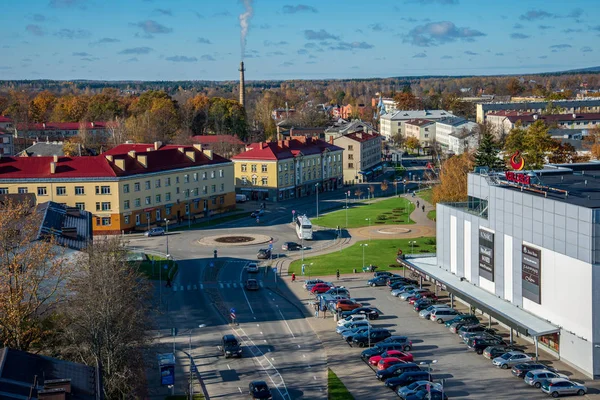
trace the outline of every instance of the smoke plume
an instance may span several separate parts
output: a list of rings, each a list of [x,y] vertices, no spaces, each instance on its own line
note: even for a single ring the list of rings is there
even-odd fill
[[[247,35],[250,27],[250,19],[252,18],[253,14],[252,0],[242,0],[245,8],[245,12],[239,15],[239,18],[241,30],[241,55],[243,60],[245,54],[246,40]]]

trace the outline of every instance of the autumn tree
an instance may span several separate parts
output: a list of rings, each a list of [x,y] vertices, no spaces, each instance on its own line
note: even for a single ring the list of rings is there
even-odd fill
[[[394,96],[394,100],[396,103],[396,105],[399,110],[418,110],[421,106],[419,99],[411,92],[406,91],[398,93]]]
[[[91,96],[88,103],[88,108],[86,118],[89,121],[108,121],[118,116],[121,117],[125,116],[126,106],[126,99],[120,97],[117,90],[110,88],[105,88],[101,93]]]
[[[588,134],[583,140],[583,146],[590,151],[591,156],[595,159],[600,159],[600,127],[597,126],[590,130]]]
[[[477,150],[475,154],[474,165],[481,167],[487,167],[492,170],[503,170],[505,167],[505,162],[499,157],[500,147],[490,132],[485,132],[482,136]]]
[[[144,398],[145,365],[141,352],[148,343],[147,332],[151,327],[150,310],[152,288],[127,262],[127,250],[123,242],[117,236],[112,238],[95,240],[84,252],[77,262],[81,272],[72,276],[68,284],[70,295],[63,310],[67,322],[64,327],[65,355],[91,366],[101,366],[105,398],[109,399]]]
[[[56,96],[52,93],[46,90],[47,91],[43,91],[34,97],[30,104],[29,109],[29,117],[31,121],[40,123],[49,121],[55,104],[56,104],[57,100]]]
[[[66,95],[58,98],[53,110],[50,120],[54,122],[78,122],[83,121],[87,118],[89,103],[89,97],[83,95],[79,96],[71,95]]]
[[[459,202],[466,201],[468,197],[467,186],[467,178],[468,174],[473,168],[473,164],[472,155],[468,153],[464,153],[460,155],[448,158],[442,165],[439,176],[440,183],[433,187],[432,201],[434,205],[440,202]]]
[[[233,100],[221,98],[214,98],[210,100],[208,127],[209,130],[216,134],[234,134],[244,141],[248,133],[248,129],[245,110],[236,100]]]
[[[516,96],[520,94],[524,91],[524,88],[519,79],[512,77],[509,81],[506,87],[508,91],[511,96]]]
[[[576,161],[573,161],[577,158],[577,154],[576,150],[572,144],[568,143],[563,143],[559,140],[554,140],[556,143],[554,149],[548,158],[549,162],[557,164],[572,163]]]
[[[0,338],[4,346],[25,351],[29,351],[36,347],[40,347],[50,333],[48,329],[55,315],[57,305],[65,299],[64,285],[72,270],[72,264],[64,258],[60,247],[56,246],[51,231],[44,237],[39,237],[41,223],[43,215],[26,202],[15,202],[8,200],[0,205]]]
[[[415,137],[411,136],[407,138],[406,139],[404,145],[407,149],[412,150],[412,151],[419,150],[421,146],[419,140]]]

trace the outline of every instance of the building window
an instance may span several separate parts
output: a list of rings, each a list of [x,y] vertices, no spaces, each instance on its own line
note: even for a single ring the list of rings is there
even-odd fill
[[[130,207],[130,202],[129,200],[125,200],[124,203],[124,209],[129,209]]]
[[[179,184],[180,181],[179,176],[176,176],[176,184]]]
[[[242,164],[241,167],[241,171],[243,172],[247,172],[247,166],[246,164]]]
[[[184,183],[189,183],[190,179],[189,181],[189,174],[184,174]]]
[[[166,178],[165,179],[165,186],[170,186],[171,184],[171,179],[172,178],[168,177]]]
[[[86,210],[85,209],[85,203],[80,202],[76,202],[78,203],[75,203],[75,207],[82,211]]]
[[[205,180],[207,179],[207,174],[208,173],[204,172],[202,174],[202,179]]]
[[[215,177],[215,171],[213,171],[215,170],[211,171],[211,179],[214,179]]]
[[[109,202],[102,202],[101,207],[102,205],[102,211],[110,211],[111,209],[111,203]]]
[[[103,217],[101,220],[102,226],[110,226],[111,224],[111,218],[109,217]]]
[[[19,187],[18,189],[18,193],[21,194],[27,194],[28,192],[28,188],[26,187]]]
[[[124,184],[123,189],[124,193],[129,193],[130,189],[129,184]],[[77,186],[76,188],[76,195],[77,193]]]
[[[211,185],[211,193],[215,193],[216,191],[216,185]]]
[[[139,208],[141,206],[141,202],[140,198],[136,198],[134,202],[136,208]]]
[[[146,218],[147,222],[151,222],[151,214],[150,212],[146,212]]]
[[[348,163],[348,168],[354,168],[354,167],[353,163]]]
[[[160,179],[156,179],[155,182],[155,188],[160,188],[161,186],[161,181]]]
[[[46,187],[38,187],[37,190],[37,195],[42,196],[46,196],[47,194],[47,192]]]
[[[252,164],[251,167],[251,172],[257,172],[257,166],[254,164]]]
[[[189,215],[190,211],[190,207],[189,204],[185,204],[185,214],[188,215]]]
[[[66,187],[62,187],[58,186],[60,187],[56,187],[56,195],[58,196],[62,196],[66,195]]]
[[[225,190],[224,187],[224,183],[221,183],[220,186],[220,192],[223,192]]]
[[[97,195],[101,194],[104,195],[110,194],[110,186],[96,186],[95,189]]]
[[[160,210],[156,210],[156,220],[159,221],[161,220],[161,212]]]
[[[141,214],[136,214],[136,225],[141,225]]]
[[[348,145],[348,149],[349,151],[353,151],[353,145]]]
[[[156,203],[160,203],[161,201],[161,196],[162,195],[158,194],[155,197],[155,201]]]
[[[220,169],[219,172],[219,177],[222,178],[224,177],[224,170]]]
[[[166,193],[165,197],[165,201],[170,201],[171,199],[171,193],[169,192],[167,193]]]
[[[257,177],[252,177],[252,184],[255,185],[257,184]]]
[[[242,184],[245,185],[247,184],[247,177],[243,177],[241,178],[242,180]]]
[[[207,194],[207,186],[203,186],[202,191],[203,194]]]
[[[198,182],[198,173],[194,173],[193,176],[193,178],[194,182]]]
[[[180,194],[180,189],[178,186],[176,189],[176,194]]]
[[[266,173],[267,171],[267,166],[266,164],[262,164],[261,168],[261,172]]]
[[[190,196],[190,191],[189,189],[185,189],[184,194],[185,198],[189,198]]]
[[[127,226],[130,222],[130,216],[124,216],[124,222]]]
[[[151,186],[151,184],[149,180],[145,181],[145,188],[146,190],[150,190]]]
[[[219,201],[220,199],[220,204],[224,204],[225,203],[225,199],[224,196],[220,196]]]
[[[151,205],[151,196],[146,196],[145,200],[145,204],[147,205]]]
[[[136,192],[140,191],[140,184],[141,183],[137,182],[135,183],[134,184],[134,191]]]
[[[0,194],[9,194],[8,188],[7,187],[4,187],[0,188]]]
[[[283,183],[283,175],[279,175],[278,179],[279,185],[282,185]]]
[[[171,207],[166,207],[165,209],[165,213],[167,216],[171,215]]]
[[[288,174],[285,174],[285,184],[287,185],[289,181],[288,178]]]
[[[85,191],[83,186],[75,186],[75,195],[85,195]]]
[[[284,164],[284,171],[288,171],[288,164],[286,164],[288,163]]]
[[[213,198],[211,201],[212,205],[216,205],[216,198]]]
[[[353,160],[353,154],[348,154],[348,160]]]
[[[282,172],[282,166],[280,163],[278,166],[278,172]]]
[[[199,192],[199,188],[195,188],[193,191],[193,196],[198,196]]]
[[[268,178],[266,177],[262,177],[261,180],[263,186],[266,186],[268,183]]]

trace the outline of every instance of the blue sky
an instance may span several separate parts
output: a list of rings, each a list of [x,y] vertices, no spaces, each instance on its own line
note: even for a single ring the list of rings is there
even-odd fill
[[[246,44],[245,58],[248,79],[297,79],[356,78],[417,75],[515,74],[566,70],[600,65],[600,8],[594,0],[547,1],[429,0],[328,1],[248,0],[4,0],[0,28],[0,46],[4,53],[0,61],[0,79],[47,79],[156,80],[219,80],[236,79],[241,53],[239,16],[247,10],[244,3],[249,3],[252,8]]]

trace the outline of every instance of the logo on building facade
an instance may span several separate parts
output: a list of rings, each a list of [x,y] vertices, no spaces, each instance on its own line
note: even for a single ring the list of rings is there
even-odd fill
[[[494,282],[494,233],[488,231],[480,228],[479,233],[479,276],[484,278],[490,281]]]
[[[520,171],[524,169],[525,163],[524,159],[521,155],[519,151],[518,150],[511,156],[510,160],[510,164],[512,169],[518,171]],[[521,161],[516,161],[519,160]]]
[[[541,250],[526,245],[522,245],[522,296],[538,304],[541,304],[540,282],[541,278]]]

